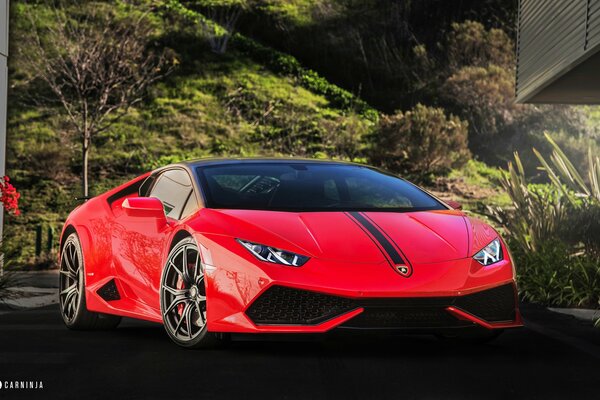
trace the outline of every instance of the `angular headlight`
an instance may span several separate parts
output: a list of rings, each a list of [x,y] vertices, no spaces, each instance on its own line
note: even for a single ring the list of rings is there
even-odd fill
[[[300,267],[309,260],[309,257],[286,251],[272,247],[243,240],[237,238],[237,241],[241,244],[259,260],[288,266]]]
[[[484,248],[472,257],[481,264],[487,266],[495,263],[503,259],[502,247],[501,246],[499,238],[495,239]]]

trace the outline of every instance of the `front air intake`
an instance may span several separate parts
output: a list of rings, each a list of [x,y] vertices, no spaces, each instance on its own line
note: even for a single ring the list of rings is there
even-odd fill
[[[514,321],[515,317],[516,297],[513,283],[455,298],[454,306],[463,310],[488,322],[501,322]]]
[[[358,308],[364,308],[363,312],[343,324],[343,327],[368,328],[427,328],[460,327],[472,325],[472,322],[460,320],[446,311],[451,305],[490,323],[514,321],[516,316],[516,298],[514,284],[507,284],[498,287],[462,296],[452,297],[374,298],[353,299],[309,291],[279,286],[272,286],[259,296],[245,312],[256,325],[315,325]]]
[[[341,314],[357,308],[353,301],[349,299],[325,294],[279,286],[273,286],[265,291],[245,312],[256,325],[314,325],[325,321]]]

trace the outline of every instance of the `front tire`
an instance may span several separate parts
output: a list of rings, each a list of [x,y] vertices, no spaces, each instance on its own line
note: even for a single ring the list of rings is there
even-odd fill
[[[67,238],[61,250],[59,277],[59,303],[61,315],[65,324],[69,329],[80,330],[107,329],[116,328],[121,321],[121,317],[110,315],[91,312],[87,310],[85,298],[85,267],[81,244],[76,233],[71,233]]]
[[[164,327],[170,338],[178,345],[187,348],[202,348],[213,347],[221,342],[217,335],[207,330],[206,318],[207,306],[206,289],[203,266],[198,248],[193,238],[189,237],[178,242],[170,252],[162,275],[160,293],[160,304]]]

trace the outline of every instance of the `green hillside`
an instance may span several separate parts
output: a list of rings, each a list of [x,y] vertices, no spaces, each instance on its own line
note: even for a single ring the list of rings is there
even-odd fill
[[[363,138],[372,130],[376,114],[363,105],[354,107],[361,102],[349,93],[320,80],[317,90],[310,88],[318,74],[311,73],[308,80],[297,68],[284,72],[285,66],[296,66],[296,61],[240,35],[226,54],[218,55],[211,52],[198,26],[184,19],[171,19],[158,14],[151,19],[155,25],[157,45],[169,49],[176,65],[172,74],[151,87],[145,101],[133,108],[117,124],[93,139],[91,155],[91,193],[100,193],[117,184],[153,168],[181,160],[210,156],[245,156],[268,155],[362,159]],[[33,103],[29,93],[39,90],[22,60],[27,48],[19,46],[13,54],[10,67],[11,85],[9,115],[8,172],[22,193],[21,206],[22,216],[10,219],[6,229],[7,244],[19,253],[16,257],[24,262],[33,263],[35,227],[40,224],[58,229],[67,214],[78,202],[73,199],[81,194],[79,177],[81,166],[78,137],[72,135],[63,111],[57,105]],[[51,23],[52,10],[43,4],[31,5],[17,4],[11,15],[13,45],[30,31],[30,14],[47,16],[43,23]],[[117,18],[122,18],[133,12],[123,1],[116,10],[106,7],[110,2],[87,4],[87,7],[103,7]],[[66,10],[75,16],[81,12],[76,5]]]
[[[11,42],[7,172],[21,193],[21,217],[8,216],[4,239],[5,253],[14,266],[43,267],[53,265],[60,226],[81,195],[81,140],[63,109],[32,65],[37,31],[44,51],[63,52],[50,44],[52,31],[61,25],[86,26],[99,32],[107,21],[125,25],[142,18],[150,34],[143,37],[145,49],[163,54],[172,72],[150,85],[143,98],[112,126],[92,138],[90,157],[90,192],[95,195],[146,171],[179,160],[211,156],[298,156],[345,159],[377,165],[422,184],[442,198],[460,200],[468,211],[489,219],[490,209],[499,206],[510,214],[515,201],[501,185],[508,160],[519,150],[528,182],[541,185],[543,193],[553,193],[532,149],[535,145],[545,157],[553,150],[543,133],[548,130],[579,171],[586,171],[588,149],[599,154],[598,108],[514,104],[514,36],[515,0],[463,0],[458,8],[452,1],[345,0],[136,0],[58,1],[14,1],[11,10]],[[46,253],[47,229],[53,230],[54,248]],[[42,228],[41,256],[36,257],[36,232]],[[215,48],[214,38],[228,37],[227,47]],[[231,20],[236,34],[222,36]],[[519,261],[533,265],[538,261],[519,255]],[[499,227],[510,229],[509,223],[495,221]]]

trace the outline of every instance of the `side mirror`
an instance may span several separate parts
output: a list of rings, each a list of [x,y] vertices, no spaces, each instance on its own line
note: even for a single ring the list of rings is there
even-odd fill
[[[131,217],[139,217],[163,219],[166,219],[162,202],[159,199],[151,197],[131,197],[124,200],[122,204],[122,207],[126,214]]]
[[[462,204],[458,202],[451,200],[444,201],[446,202],[447,206],[448,205],[453,209],[458,210],[462,210]]]

